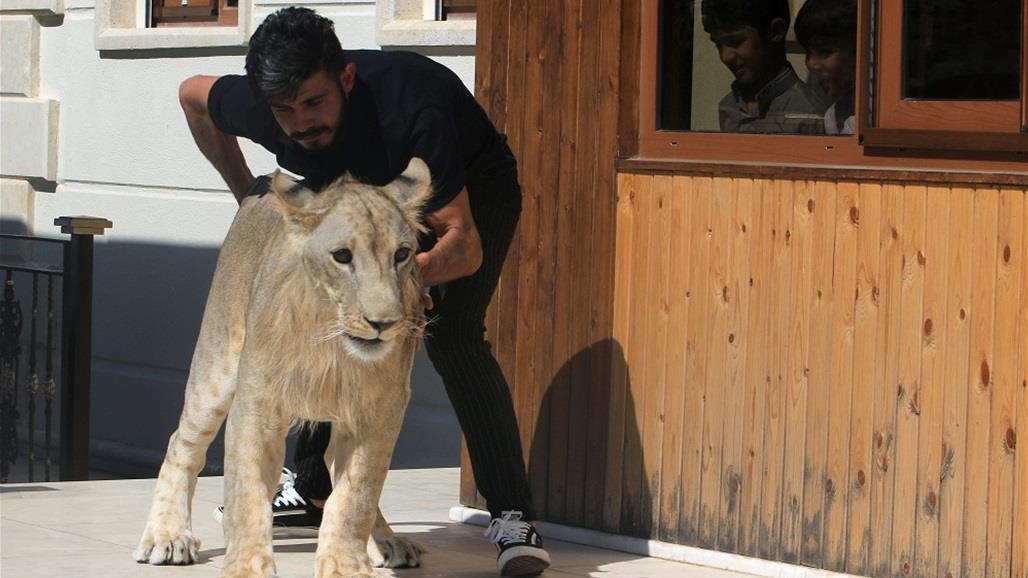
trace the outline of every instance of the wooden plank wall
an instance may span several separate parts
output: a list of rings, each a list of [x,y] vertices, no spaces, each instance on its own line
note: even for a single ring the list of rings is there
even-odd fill
[[[654,174],[615,174],[615,158],[632,148],[634,94],[621,92],[621,57],[637,50],[638,1],[479,0],[476,95],[518,156],[524,198],[522,220],[487,320],[487,336],[512,389],[539,519],[872,576],[1028,578],[1028,454],[1017,448],[1017,434],[1028,438],[1028,202],[1022,189],[1008,189]],[[461,502],[483,507],[465,456]]]
[[[636,3],[593,0],[482,0],[477,3],[476,95],[517,156],[523,193],[522,219],[487,319],[487,337],[512,389],[533,492],[540,517],[593,527],[602,526],[605,502],[620,503],[620,498],[606,494],[608,446],[621,446],[620,437],[610,431],[613,297],[616,189],[614,164],[617,152],[622,3],[632,15]],[[465,454],[461,496],[464,503],[482,506]],[[620,484],[611,484],[612,491],[621,491]]]
[[[620,354],[612,396],[611,429],[623,432],[623,452],[610,454],[607,469],[620,477],[620,513],[604,517],[603,529],[753,556],[872,576],[1025,578],[1028,574],[1028,454],[1016,445],[1028,425],[1028,205],[1025,190],[984,187],[760,179],[639,173],[619,175],[613,335]]]

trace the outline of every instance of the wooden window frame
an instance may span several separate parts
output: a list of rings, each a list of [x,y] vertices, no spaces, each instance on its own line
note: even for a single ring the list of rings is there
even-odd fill
[[[638,4],[638,52],[624,51],[623,67],[635,66],[638,74],[622,74],[629,86],[622,85],[626,93],[633,92],[631,85],[637,83],[638,102],[629,97],[622,103],[622,110],[637,119],[637,141],[629,137],[621,154],[640,158],[708,162],[715,161],[790,166],[822,166],[987,171],[1009,173],[1028,173],[1028,132],[1005,133],[985,132],[933,131],[900,127],[875,126],[867,105],[870,101],[872,28],[871,15],[872,3],[898,4],[895,0],[858,0],[856,66],[858,70],[856,108],[857,134],[852,136],[821,136],[766,134],[738,134],[660,130],[657,124],[657,108],[659,0],[635,0]],[[1027,121],[1028,88],[1023,88],[1018,110],[1023,124]],[[1022,85],[1028,85],[1028,74],[1022,72]],[[1027,16],[1021,34],[1028,36]],[[1022,49],[1022,71],[1025,67],[1026,49]],[[883,78],[876,69],[875,78]]]
[[[477,0],[437,0],[439,17],[437,19],[443,21],[452,20],[470,20],[476,18],[477,10]]]
[[[239,10],[238,3],[234,6],[228,6],[228,0],[210,0],[209,4],[165,6],[163,0],[147,0],[150,8],[148,27],[152,28],[165,27],[238,27]]]
[[[890,48],[876,52],[879,57],[875,70],[874,103],[874,125],[863,129],[860,136],[866,146],[898,147],[917,147],[958,150],[1001,151],[1028,150],[1028,57],[1028,0],[1021,0],[1021,98],[1017,101],[946,101],[922,99],[904,100],[901,95],[903,59],[902,40],[904,25],[903,2],[877,0],[877,9],[881,15],[875,41],[876,46]],[[866,86],[870,80],[865,69],[859,81]],[[945,131],[933,130],[943,123],[950,129]],[[869,11],[872,2],[864,2],[863,11]]]

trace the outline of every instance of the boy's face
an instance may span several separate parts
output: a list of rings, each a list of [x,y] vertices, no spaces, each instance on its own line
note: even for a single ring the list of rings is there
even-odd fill
[[[778,75],[781,59],[782,46],[775,46],[784,39],[784,31],[779,34],[778,29],[785,23],[777,18],[773,23],[769,34],[762,34],[758,29],[751,26],[744,26],[737,29],[712,32],[710,38],[717,48],[720,59],[733,74],[737,82],[744,87],[759,88]]]
[[[274,118],[286,134],[301,146],[309,150],[320,150],[329,146],[337,136],[343,117],[346,98],[353,86],[355,65],[350,62],[337,77],[325,71],[317,72],[302,83],[294,98],[272,97],[269,102]]]
[[[855,61],[853,53],[849,51],[823,47],[821,48],[811,48],[806,54],[806,65],[815,80],[827,96],[832,100],[837,100],[853,88],[855,77]]]

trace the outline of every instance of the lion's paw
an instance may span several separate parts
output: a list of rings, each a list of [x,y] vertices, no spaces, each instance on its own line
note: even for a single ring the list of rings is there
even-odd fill
[[[275,567],[272,555],[262,552],[251,556],[243,556],[228,563],[222,573],[221,578],[273,578],[275,575]]]
[[[321,555],[316,560],[315,578],[382,578],[383,575],[376,573],[369,563],[368,557],[363,555],[351,556]]]
[[[153,531],[148,527],[132,555],[137,562],[158,565],[187,565],[198,561],[201,542],[187,529],[172,531],[163,530]]]
[[[427,550],[420,544],[412,540],[393,535],[395,536],[382,540],[373,540],[377,548],[373,549],[369,547],[369,554],[375,567],[394,568],[414,568],[420,566],[420,558]]]

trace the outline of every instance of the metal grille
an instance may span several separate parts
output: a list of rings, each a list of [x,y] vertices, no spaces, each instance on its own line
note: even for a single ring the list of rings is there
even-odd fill
[[[70,240],[0,234],[0,278],[4,279],[0,304],[0,483],[84,479],[88,476],[93,235],[102,233],[111,223],[101,219],[63,217],[54,222],[72,236]]]

